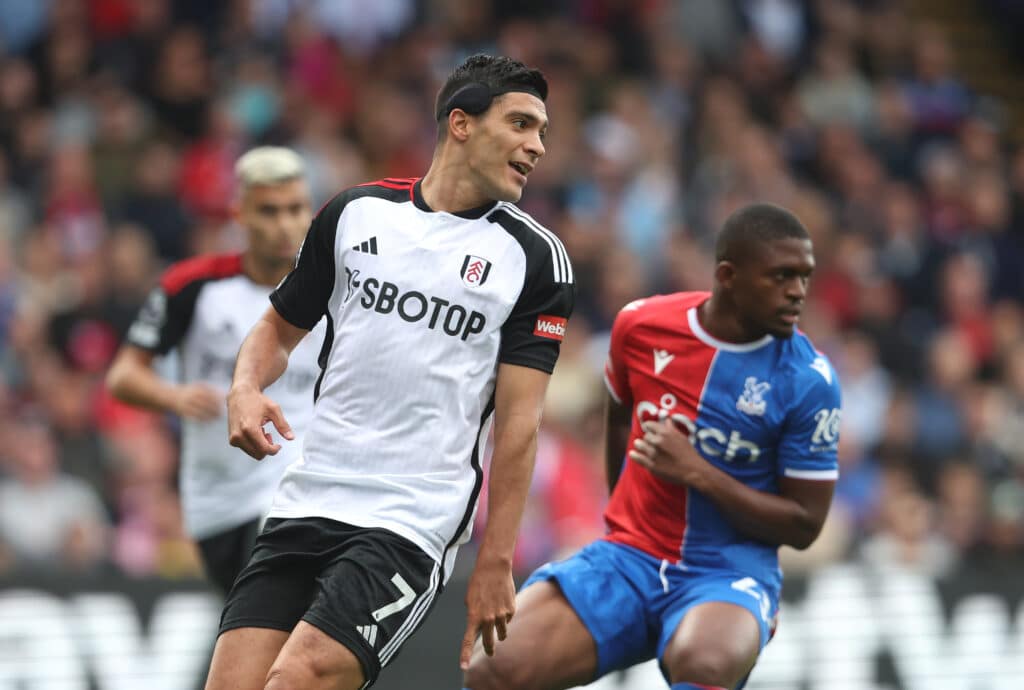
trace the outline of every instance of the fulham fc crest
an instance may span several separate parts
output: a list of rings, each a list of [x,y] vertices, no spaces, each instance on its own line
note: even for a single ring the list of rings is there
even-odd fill
[[[466,255],[464,262],[461,269],[461,276],[465,285],[470,288],[477,287],[485,283],[491,269],[491,262],[475,255]]]

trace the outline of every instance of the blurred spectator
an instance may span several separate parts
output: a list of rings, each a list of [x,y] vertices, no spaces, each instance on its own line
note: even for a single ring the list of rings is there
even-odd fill
[[[963,447],[966,442],[965,418],[960,399],[976,370],[975,361],[971,354],[969,343],[964,335],[954,330],[944,330],[933,338],[927,352],[928,370],[925,380],[915,393],[915,431],[914,444],[927,459],[937,460]]]
[[[915,144],[912,138],[914,123],[910,102],[905,93],[894,80],[886,80],[876,85],[874,89],[875,100],[873,108],[874,120],[872,128],[866,140],[882,161],[890,175],[905,181],[914,175]]]
[[[676,3],[675,25],[690,45],[696,46],[701,53],[716,62],[724,63],[735,53],[735,49],[740,39],[740,19],[732,3],[724,3],[713,0],[681,0]]]
[[[862,545],[862,555],[866,562],[881,571],[894,570],[906,570],[930,577],[940,577],[948,572],[956,565],[957,553],[952,544],[934,530],[938,515],[935,504],[919,491],[910,477],[899,470],[890,470],[885,473],[880,497],[877,530]]]
[[[204,39],[199,30],[191,27],[180,27],[175,29],[161,42],[152,72],[145,81],[150,103],[161,125],[167,132],[190,139],[200,136],[205,128],[212,91],[210,68]]]
[[[940,300],[942,311],[941,317],[948,327],[962,336],[968,350],[966,354],[969,365],[976,369],[989,362],[993,352],[992,324],[988,312],[989,277],[991,273],[987,270],[983,260],[973,253],[961,253],[950,256],[943,264],[939,278],[941,291]]]
[[[153,285],[159,267],[154,245],[150,237],[139,226],[125,224],[113,228],[105,247],[104,256],[104,267],[109,273],[109,286],[104,305],[105,315],[120,339],[126,332]]]
[[[954,461],[945,466],[938,477],[937,490],[939,513],[939,530],[947,540],[962,552],[971,552],[981,540],[985,527],[985,521],[987,512],[985,479],[975,466],[962,461]]]
[[[881,439],[884,416],[889,407],[891,390],[889,376],[879,363],[877,349],[874,343],[862,333],[851,331],[846,335],[838,362],[838,372],[843,385],[844,423],[843,442],[852,435],[851,443],[866,448],[874,448]]]
[[[7,157],[0,150],[0,234],[5,242],[18,238],[29,228],[31,210],[27,196],[19,189],[9,182]]]
[[[855,68],[853,56],[849,47],[836,38],[826,37],[820,42],[816,52],[814,71],[804,77],[798,88],[800,101],[812,124],[819,126],[834,122],[842,122],[853,126],[862,131],[866,131],[873,117],[873,94],[870,84]]]
[[[9,476],[0,480],[0,540],[20,559],[37,567],[63,567],[80,571],[100,565],[107,556],[107,518],[98,496],[86,483],[60,472],[55,443],[50,431],[38,420],[18,419],[16,430],[8,426],[3,433],[6,461],[3,466]]]
[[[148,143],[141,151],[133,172],[134,187],[124,195],[121,205],[115,210],[115,216],[118,220],[139,226],[149,234],[155,244],[158,256],[166,263],[172,263],[189,255],[189,235],[191,228],[191,220],[177,193],[181,155],[168,143],[157,139]]]
[[[97,94],[96,135],[92,145],[93,178],[101,200],[106,208],[118,208],[128,194],[135,188],[138,163],[150,123],[149,118],[140,100],[116,83],[103,84]]]
[[[45,218],[50,228],[56,235],[64,257],[73,262],[97,251],[102,243],[105,235],[105,221],[93,178],[88,148],[70,143],[57,149],[50,160],[48,175],[49,194],[45,204]]]
[[[201,576],[202,566],[194,543],[184,532],[180,505],[174,494],[177,449],[169,434],[151,421],[116,432],[113,438],[119,460],[113,481],[118,521],[113,550],[113,559],[127,573],[138,575],[160,574],[166,577]]]
[[[953,74],[953,61],[950,48],[940,29],[932,25],[923,25],[917,29],[911,44],[913,48],[913,75],[904,85],[912,109],[917,134],[925,138],[954,135],[961,122],[968,114],[971,104],[971,97],[966,88]]]
[[[235,183],[233,169],[234,162],[242,151],[240,127],[227,103],[218,100],[204,111],[204,134],[185,149],[181,159],[177,192],[185,208],[190,214],[210,220],[225,221],[230,215],[230,203],[235,191]]]

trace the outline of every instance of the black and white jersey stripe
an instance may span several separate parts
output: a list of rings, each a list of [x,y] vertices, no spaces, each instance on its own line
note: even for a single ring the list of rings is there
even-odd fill
[[[498,203],[498,208],[508,213],[523,223],[533,231],[543,238],[550,248],[553,259],[553,278],[556,283],[574,283],[573,274],[567,251],[559,238],[550,231],[539,224],[531,217],[513,205],[506,202]]]

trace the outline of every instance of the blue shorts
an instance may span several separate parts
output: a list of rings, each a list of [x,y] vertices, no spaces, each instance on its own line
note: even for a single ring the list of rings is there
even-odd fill
[[[634,548],[599,539],[568,559],[542,566],[527,579],[522,588],[539,581],[555,580],[597,644],[598,666],[597,677],[655,658],[661,659],[665,649],[686,613],[694,606],[709,602],[727,602],[748,609],[760,626],[762,650],[770,638],[778,606],[778,594],[749,576],[739,572],[716,569],[683,568],[667,561],[662,561]]]

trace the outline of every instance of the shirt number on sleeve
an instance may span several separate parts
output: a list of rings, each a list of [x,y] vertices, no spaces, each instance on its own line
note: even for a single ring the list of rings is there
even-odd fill
[[[814,417],[817,424],[814,432],[812,436],[811,443],[813,447],[824,446],[829,446],[836,443],[838,438],[841,418],[841,412],[840,408],[834,408],[830,409],[822,409],[817,412]]]

